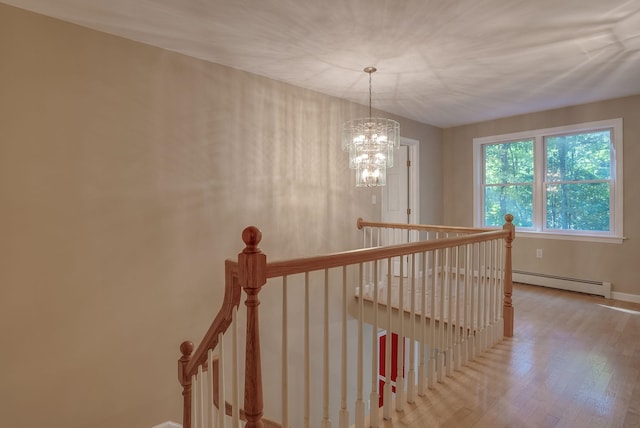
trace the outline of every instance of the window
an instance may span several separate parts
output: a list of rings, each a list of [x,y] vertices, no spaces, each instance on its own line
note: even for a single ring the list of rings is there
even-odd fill
[[[505,213],[514,214],[514,222],[519,232],[532,233],[547,237],[621,242],[622,236],[622,118],[570,126],[474,139],[474,224],[479,227],[501,227]]]

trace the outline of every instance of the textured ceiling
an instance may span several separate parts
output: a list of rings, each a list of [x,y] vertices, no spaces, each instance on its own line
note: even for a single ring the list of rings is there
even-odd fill
[[[5,3],[99,30],[364,104],[368,103],[368,77],[361,69],[372,64],[379,69],[373,76],[373,106],[418,121],[444,127],[640,93],[640,0],[432,0],[111,0],[0,0]]]

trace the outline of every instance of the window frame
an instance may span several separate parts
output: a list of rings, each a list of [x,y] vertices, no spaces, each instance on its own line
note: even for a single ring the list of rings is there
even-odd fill
[[[517,227],[519,236],[543,238],[588,241],[612,243],[623,243],[623,122],[621,118],[612,119],[527,131],[483,137],[473,138],[473,177],[474,182],[473,201],[473,217],[474,227],[489,227],[484,225],[484,219],[485,209],[484,204],[485,194],[483,149],[484,145],[507,143],[533,139],[534,148],[533,209],[533,227]],[[610,231],[584,231],[547,229],[545,220],[546,204],[545,196],[546,176],[546,160],[545,151],[546,137],[592,132],[611,129],[611,149],[610,210]]]

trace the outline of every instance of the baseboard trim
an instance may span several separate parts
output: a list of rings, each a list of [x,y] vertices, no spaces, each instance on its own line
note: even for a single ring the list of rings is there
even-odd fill
[[[615,292],[612,292],[612,298],[616,300],[627,301],[625,302],[639,303],[640,305],[640,295],[627,293],[617,292],[613,291]]]
[[[175,422],[169,421],[167,421],[160,424],[154,426],[151,428],[182,428],[182,425]]]

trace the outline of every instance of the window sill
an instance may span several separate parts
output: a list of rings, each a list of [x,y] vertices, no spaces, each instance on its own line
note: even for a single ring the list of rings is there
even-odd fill
[[[516,230],[516,238],[550,239],[570,241],[594,242],[599,243],[622,244],[626,238],[624,237],[607,236],[587,235],[570,234],[548,233],[543,232],[521,231]]]

